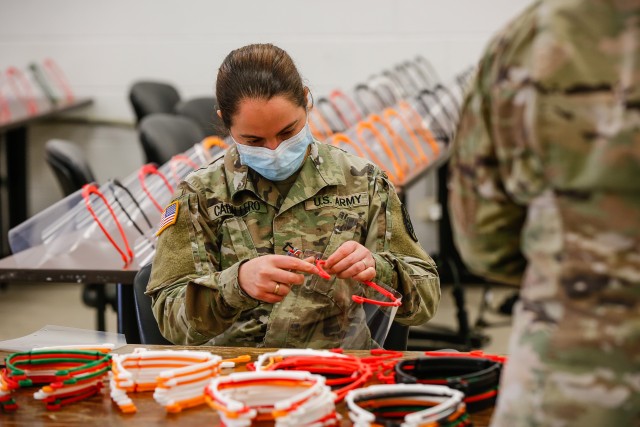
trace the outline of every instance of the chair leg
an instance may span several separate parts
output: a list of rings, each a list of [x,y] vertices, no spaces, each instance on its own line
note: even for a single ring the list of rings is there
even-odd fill
[[[106,327],[105,314],[107,304],[104,286],[97,286],[96,289],[96,331],[106,331]]]

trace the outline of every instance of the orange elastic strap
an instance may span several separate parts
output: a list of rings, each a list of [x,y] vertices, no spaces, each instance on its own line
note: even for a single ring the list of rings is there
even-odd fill
[[[330,128],[326,133],[325,133],[317,127],[314,121],[314,117],[310,114],[309,115],[309,131],[310,129],[312,135],[317,139],[321,141],[326,141],[333,133]],[[324,120],[319,116],[317,117],[321,120],[320,121]]]
[[[170,413],[179,413],[183,409],[185,409],[201,405],[205,402],[205,398],[203,394],[202,396],[198,396],[191,398],[179,401],[165,407],[166,411]]]
[[[384,150],[391,160],[394,171],[386,170],[390,178],[393,182],[399,182],[404,176],[404,175],[398,164],[392,151],[387,144],[383,136],[371,122],[365,121],[359,123],[356,128],[358,137],[367,153],[374,162],[383,168],[385,167],[375,155],[368,146],[362,136],[362,135],[366,129],[373,134],[381,145]]]
[[[356,122],[362,120],[363,118],[357,107],[353,101],[343,91],[336,89],[329,95],[329,99],[337,110],[340,111],[339,107],[335,101],[339,98],[345,101],[356,118]],[[350,122],[350,126],[352,125]]]
[[[47,58],[44,62],[44,67],[48,72],[50,76],[54,79],[59,87],[61,87],[65,95],[66,99],[69,103],[73,102],[75,97],[66,78],[64,74],[60,68],[54,60]]]
[[[393,117],[397,118],[401,123],[407,132],[409,136],[413,142],[419,158],[420,164],[428,164],[429,160],[421,146],[420,142],[416,134],[409,124],[402,115],[392,108],[388,108],[383,111],[384,118],[390,122],[392,116]]]
[[[405,141],[395,132],[388,122],[384,121],[378,114],[371,114],[369,120],[373,123],[378,123],[383,126],[389,135],[392,139],[392,145],[397,146],[397,153],[401,169],[406,173],[409,169],[409,165],[404,154],[403,149],[408,150],[411,156],[411,152]],[[400,146],[396,145],[394,141],[398,141]]]
[[[21,100],[28,110],[29,114],[37,114],[38,110],[38,106],[35,100],[31,85],[22,72],[22,71],[15,67],[9,67],[7,70],[7,80],[17,98]]]
[[[146,185],[146,176],[150,174],[158,175],[162,180],[169,191],[172,193],[175,191],[165,176],[158,169],[155,164],[146,164],[141,167],[139,171],[138,176],[140,182],[143,190],[158,210],[158,211],[162,213],[163,209],[157,201],[151,194]]]
[[[346,135],[342,133],[335,133],[331,139],[331,145],[337,146],[341,143],[346,144],[352,147],[356,151],[357,155],[361,157],[365,157],[365,155],[358,144],[357,144]]]
[[[119,253],[126,266],[133,260],[134,256],[123,229],[112,208],[104,196],[94,184],[85,184],[82,188],[82,193],[86,207],[92,217],[109,241]],[[93,209],[91,205],[90,197],[91,193],[97,195],[104,203],[113,219],[124,242],[124,250],[117,244],[101,222]]]
[[[228,144],[222,139],[218,137],[214,136],[207,136],[202,142],[203,147],[207,150],[208,150],[215,146],[219,147],[223,149],[227,149],[228,148]]]
[[[239,356],[234,358],[224,359],[220,362],[223,363],[227,362],[238,363],[246,363],[251,361],[251,356],[249,355],[241,355]]]
[[[423,138],[430,146],[435,154],[438,155],[440,151],[440,149],[431,131],[423,126],[419,125],[416,128]],[[422,123],[423,120],[419,113],[409,104],[405,101],[402,101],[398,104],[400,108],[410,114],[418,123]]]
[[[329,138],[333,133],[333,131],[329,125],[327,119],[317,107],[313,107],[309,116],[310,119],[317,120],[320,126],[324,128],[324,133],[325,137],[323,139]]]

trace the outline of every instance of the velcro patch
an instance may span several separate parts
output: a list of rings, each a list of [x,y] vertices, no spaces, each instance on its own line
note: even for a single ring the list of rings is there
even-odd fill
[[[305,210],[311,210],[326,207],[341,207],[348,208],[358,206],[365,206],[369,204],[368,192],[363,192],[350,195],[318,195],[310,199],[305,202]]]
[[[179,208],[179,201],[174,201],[165,208],[161,216],[160,223],[158,230],[154,235],[158,236],[167,228],[172,225],[177,221],[178,212]]]
[[[401,207],[403,215],[403,221],[407,232],[412,239],[416,242],[418,242],[418,238],[413,227],[408,211],[405,205],[401,203]]]

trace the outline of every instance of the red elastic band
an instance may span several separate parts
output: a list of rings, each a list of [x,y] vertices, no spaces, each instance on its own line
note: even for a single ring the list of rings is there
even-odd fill
[[[337,112],[344,123],[349,127],[355,124],[347,121],[336,101],[339,98],[344,100],[347,104],[354,115],[355,113],[356,122],[361,121],[363,118],[354,102],[345,93],[338,89],[336,89],[329,95],[329,99],[334,108]]]
[[[150,163],[142,166],[139,171],[138,176],[142,189],[152,202],[159,212],[163,211],[162,207],[152,195],[148,189],[146,185],[146,179],[147,175],[153,174],[159,176],[162,180],[169,191],[172,193],[175,191],[163,173],[160,172],[155,164]]]
[[[386,306],[399,307],[402,301],[395,297],[392,293],[381,287],[377,284],[373,282],[369,281],[360,282],[374,289],[380,293],[384,296],[390,299],[390,301],[378,301],[356,295],[352,295],[352,300],[357,303],[367,303],[382,306]]]
[[[173,180],[176,186],[179,184],[179,178],[177,174],[177,164],[180,163],[190,166],[194,170],[196,170],[200,167],[196,163],[187,156],[183,154],[179,154],[173,156],[170,161],[171,171]]]
[[[9,67],[7,70],[7,80],[17,98],[25,105],[29,114],[34,115],[38,113],[38,106],[35,99],[31,85],[22,71],[15,67]]]
[[[121,225],[118,219],[110,205],[104,196],[94,184],[85,184],[82,188],[82,195],[84,199],[86,207],[92,217],[104,234],[121,256],[125,264],[126,268],[134,257],[133,253],[129,245],[127,238]],[[123,240],[126,252],[118,245],[103,225],[96,214],[91,205],[90,194],[96,194],[103,202],[106,206],[114,221]]]
[[[44,62],[44,67],[52,78],[56,83],[62,90],[65,96],[66,100],[70,103],[74,101],[75,97],[66,78],[64,74],[60,68],[54,60],[47,58]]]

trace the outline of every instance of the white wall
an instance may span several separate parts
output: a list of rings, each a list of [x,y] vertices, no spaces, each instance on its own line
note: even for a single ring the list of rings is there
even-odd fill
[[[89,117],[132,121],[132,115],[126,99],[127,89],[135,79],[156,78],[174,82],[185,96],[212,93],[217,68],[229,50],[253,42],[274,42],[290,53],[315,92],[322,94],[335,87],[350,88],[353,84],[394,63],[421,54],[431,60],[443,76],[449,76],[475,61],[490,35],[528,4],[531,0],[398,0],[333,0],[311,1],[279,0],[262,1],[240,0],[221,1],[207,0],[172,1],[166,0],[0,0],[0,66],[24,66],[29,62],[50,56],[58,61],[78,94],[94,97],[97,105],[83,113]]]
[[[445,80],[476,61],[490,36],[529,4],[531,0],[334,0],[312,1],[277,0],[264,1],[242,0],[215,1],[211,0],[0,0],[0,70],[12,65],[24,68],[30,62],[52,57],[60,64],[77,95],[94,97],[95,105],[75,115],[88,119],[133,123],[133,114],[127,99],[128,88],[136,79],[161,79],[174,83],[185,97],[212,94],[217,68],[229,50],[254,42],[272,42],[289,51],[315,95],[327,94],[334,88],[350,89],[357,83],[389,66],[421,54],[430,60]],[[36,213],[62,196],[52,175],[42,160],[42,148],[46,140],[53,137],[69,138],[83,145],[99,181],[125,176],[143,162],[134,128],[47,123],[30,129],[30,210]],[[419,224],[415,224],[420,235],[426,232]]]

